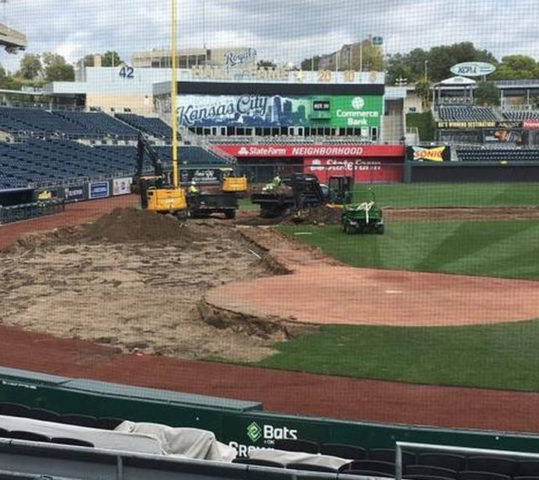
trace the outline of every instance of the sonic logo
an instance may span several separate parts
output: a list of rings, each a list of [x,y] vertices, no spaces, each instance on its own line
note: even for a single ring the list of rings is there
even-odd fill
[[[419,147],[413,147],[413,161],[421,161],[426,160],[430,161],[443,162],[443,154],[445,150],[445,145],[440,147],[432,148],[428,149]]]

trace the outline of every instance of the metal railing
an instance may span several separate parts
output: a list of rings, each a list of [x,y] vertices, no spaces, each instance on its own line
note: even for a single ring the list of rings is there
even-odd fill
[[[528,458],[539,459],[539,453],[511,451],[479,448],[441,445],[427,444],[410,442],[396,442],[395,459],[395,480],[402,480],[403,468],[402,455],[403,449],[418,450],[424,450],[451,453],[462,453],[466,454],[470,453],[483,455],[504,456],[514,458]]]
[[[42,216],[55,214],[63,212],[65,209],[65,204],[63,200],[54,200],[39,201],[25,204],[9,206],[0,206],[0,225]]]

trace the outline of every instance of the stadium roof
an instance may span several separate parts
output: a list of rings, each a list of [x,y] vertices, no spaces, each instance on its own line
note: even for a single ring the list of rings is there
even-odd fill
[[[451,86],[472,86],[476,84],[477,83],[476,81],[466,77],[460,76],[455,76],[441,81],[434,85]]]
[[[0,24],[0,45],[5,47],[6,51],[9,53],[17,53],[17,51],[24,50],[26,49],[27,43],[26,35],[15,30],[3,24]]]

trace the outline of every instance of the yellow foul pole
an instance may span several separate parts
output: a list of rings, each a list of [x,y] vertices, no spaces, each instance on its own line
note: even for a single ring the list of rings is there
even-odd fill
[[[177,44],[177,0],[171,0],[172,7],[171,18],[171,52],[172,60],[171,65],[172,69],[171,76],[171,112],[172,134],[172,181],[174,189],[178,188],[178,146],[177,133],[178,129],[177,124]]]

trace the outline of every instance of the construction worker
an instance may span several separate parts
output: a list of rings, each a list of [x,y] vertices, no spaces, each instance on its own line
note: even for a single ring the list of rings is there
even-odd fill
[[[200,193],[200,191],[197,185],[195,180],[193,179],[191,182],[190,186],[188,188],[188,193],[192,195],[195,195]]]
[[[265,191],[271,191],[277,188],[281,185],[281,179],[279,175],[277,173],[276,175],[271,182],[266,185],[263,189]]]

